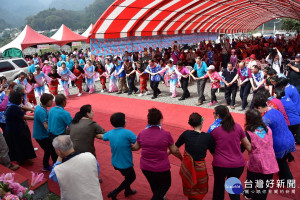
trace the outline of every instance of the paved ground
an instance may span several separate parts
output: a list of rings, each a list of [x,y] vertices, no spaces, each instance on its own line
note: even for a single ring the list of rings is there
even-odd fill
[[[136,94],[129,95],[126,93],[121,94],[111,93],[105,92],[104,94],[124,97],[129,98],[144,99],[148,100],[168,103],[192,106],[196,106],[195,103],[197,103],[198,98],[196,82],[192,81],[189,85],[188,89],[189,89],[191,95],[192,96],[182,101],[177,100],[181,97],[182,93],[182,89],[181,88],[177,88],[178,95],[176,98],[172,98],[168,87],[161,83],[159,84],[159,88],[162,92],[155,100],[151,99],[152,95],[152,92],[148,81],[148,88],[151,93],[150,95],[140,97]],[[221,87],[220,92],[216,92],[217,99],[219,103],[213,106],[209,106],[208,104],[210,101],[210,84],[211,83],[207,82],[205,90],[205,96],[206,100],[202,106],[201,104],[201,107],[208,108],[213,108],[218,105],[225,104],[224,90]],[[231,110],[230,111],[238,113],[244,113],[237,110],[241,107],[241,101],[239,96],[239,92],[238,91],[236,98],[236,107],[234,110],[229,108]],[[70,94],[75,96],[78,92],[78,88],[74,87],[71,86],[70,90]],[[99,81],[97,81],[96,84],[96,93],[101,93],[101,86]],[[248,98],[249,105],[251,101],[253,96],[251,93]],[[59,87],[59,93],[63,93],[63,91],[61,87]],[[136,87],[139,88],[139,83],[135,83]],[[108,81],[106,84],[107,88],[108,86]]]

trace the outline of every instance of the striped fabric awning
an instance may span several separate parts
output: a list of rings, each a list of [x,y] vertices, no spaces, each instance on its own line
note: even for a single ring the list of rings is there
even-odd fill
[[[98,20],[92,30],[90,37],[102,39],[115,38],[119,38],[135,36],[145,36],[183,34],[188,34],[201,32],[235,33],[242,32],[246,32],[254,30],[262,24],[270,20],[281,17],[291,18],[300,20],[300,0],[116,0],[102,15]]]

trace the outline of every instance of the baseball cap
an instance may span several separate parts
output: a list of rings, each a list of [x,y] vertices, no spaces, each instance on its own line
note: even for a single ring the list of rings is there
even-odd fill
[[[214,65],[210,65],[207,69],[208,70],[215,70],[215,66]]]

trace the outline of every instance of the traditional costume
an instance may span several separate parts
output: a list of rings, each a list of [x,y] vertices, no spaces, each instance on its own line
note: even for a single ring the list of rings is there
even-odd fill
[[[79,94],[83,93],[82,92],[82,87],[83,81],[84,71],[80,66],[77,68],[73,67],[71,71],[72,71],[73,74],[77,77],[74,81],[75,84],[79,91]]]
[[[36,83],[35,85],[35,89],[39,96],[40,98],[44,92],[45,94],[45,90],[44,81],[45,79],[48,84],[50,83],[52,79],[48,76],[42,72],[41,71],[38,75],[36,72],[34,74]]]
[[[111,75],[109,79],[109,92],[114,92],[118,91],[117,82],[117,80],[115,76],[115,72],[112,74]],[[114,67],[112,63],[108,63],[110,64],[106,64],[106,66],[105,66],[107,74],[111,74],[110,73],[113,68]]]
[[[92,66],[86,65],[85,64],[84,70],[86,78],[86,84],[87,84],[89,89],[89,93],[93,93],[95,91],[94,84],[95,86],[95,81],[97,77],[97,73],[94,74],[95,70],[95,66],[91,65]],[[87,78],[88,75],[91,78]]]
[[[69,91],[68,86],[70,78],[72,80],[76,79],[76,76],[67,68],[64,69],[60,68],[58,69],[58,73],[61,77],[60,82],[64,90],[66,96],[69,96]]]
[[[50,81],[49,86],[49,92],[55,96],[58,94],[58,89],[59,79],[61,78],[57,72],[55,73],[51,73],[51,71],[48,75],[52,80]]]

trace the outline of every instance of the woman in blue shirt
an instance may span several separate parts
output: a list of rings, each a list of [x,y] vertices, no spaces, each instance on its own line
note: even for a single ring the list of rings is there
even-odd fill
[[[294,160],[294,158],[291,153],[295,151],[295,142],[294,138],[285,121],[283,116],[280,111],[271,108],[267,106],[268,98],[261,93],[257,93],[254,97],[253,102],[254,108],[259,111],[262,115],[263,120],[266,126],[270,127],[272,131],[273,137],[273,146],[276,158],[279,168],[278,176],[279,174],[279,180],[283,180],[286,185],[288,179],[292,180],[293,178],[292,174],[289,167],[287,160],[290,162]]]
[[[283,88],[276,88],[274,91],[277,99],[281,100],[281,101],[283,105],[290,122],[289,130],[291,131],[294,136],[295,140],[299,145],[300,143],[300,118],[299,114],[296,109],[295,105],[292,101],[291,99],[286,96],[285,97],[285,92]]]
[[[40,98],[41,105],[36,106],[34,116],[33,133],[33,137],[44,151],[43,162],[43,166],[42,171],[51,171],[52,167],[49,164],[49,160],[51,155],[52,162],[55,163],[57,159],[57,155],[54,149],[52,144],[52,140],[49,138],[49,134],[47,130],[48,128],[48,112],[47,108],[52,106],[54,97],[51,94],[45,93]]]

